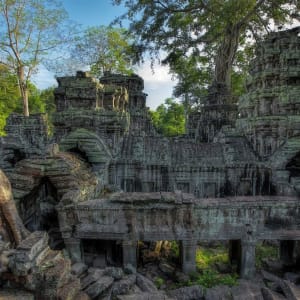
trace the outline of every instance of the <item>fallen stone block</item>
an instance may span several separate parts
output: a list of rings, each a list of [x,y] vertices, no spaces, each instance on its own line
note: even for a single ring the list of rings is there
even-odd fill
[[[299,300],[300,298],[300,288],[295,285],[294,284],[289,282],[285,280],[282,280],[280,284],[281,287],[283,292],[287,299],[292,300]]]
[[[136,281],[137,286],[144,292],[158,292],[157,288],[153,282],[151,280],[144,276],[140,274],[137,274]]]
[[[84,290],[84,292],[88,294],[88,296],[92,298],[93,299],[99,296],[109,289],[112,285],[114,281],[115,280],[111,277],[107,276],[103,276],[95,282],[88,286],[87,289]]]
[[[73,264],[71,268],[71,273],[76,276],[79,277],[85,272],[87,271],[88,267],[83,263],[78,262],[78,263]]]
[[[198,285],[193,285],[195,286],[183,287],[178,289],[172,290],[169,291],[168,294],[175,299],[180,300],[199,300],[204,299],[204,291],[202,287]]]
[[[227,286],[220,285],[209,289],[207,289],[205,296],[205,300],[232,300],[232,298],[231,289]]]
[[[112,294],[115,295],[120,295],[127,294],[135,283],[136,283],[136,275],[132,274],[114,283],[112,289]]]
[[[124,276],[124,272],[122,268],[114,267],[106,267],[104,271],[104,275],[110,276],[114,278],[115,280],[119,280],[123,278]]]
[[[88,275],[86,277],[82,278],[81,283],[82,289],[84,289],[88,287],[91,284],[95,282],[101,278],[104,274],[104,271],[105,270],[92,268],[88,270]]]

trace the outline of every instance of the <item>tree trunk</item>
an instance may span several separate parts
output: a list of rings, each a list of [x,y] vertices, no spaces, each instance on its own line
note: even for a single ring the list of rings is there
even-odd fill
[[[0,169],[0,208],[1,212],[0,216],[3,216],[4,220],[1,220],[0,224],[5,223],[9,229],[8,235],[12,235],[11,240],[17,245],[25,238],[27,237],[29,233],[26,228],[25,228],[16,208],[11,189],[11,186],[9,181],[3,172]],[[5,227],[2,228],[5,229]]]
[[[231,74],[232,66],[234,61],[238,46],[240,31],[241,27],[239,23],[234,25],[228,25],[225,30],[224,37],[218,49],[217,54],[215,61],[215,70],[213,84],[225,86],[229,92],[231,89]]]
[[[23,102],[23,112],[24,116],[29,116],[28,95],[28,90],[27,83],[25,79],[24,70],[24,65],[23,67],[22,65],[18,67],[18,79],[19,87],[21,95]]]

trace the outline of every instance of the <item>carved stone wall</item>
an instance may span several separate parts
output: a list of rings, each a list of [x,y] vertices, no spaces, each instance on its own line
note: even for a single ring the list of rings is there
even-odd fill
[[[300,28],[298,27],[291,30],[278,32],[269,34],[265,40],[259,44],[256,50],[256,57],[251,64],[250,76],[247,85],[247,93],[241,97],[239,104],[239,118],[237,122],[238,129],[246,136],[256,153],[263,158],[267,158],[271,155],[290,138],[300,134],[300,103],[299,99],[300,89],[300,40],[299,36]]]

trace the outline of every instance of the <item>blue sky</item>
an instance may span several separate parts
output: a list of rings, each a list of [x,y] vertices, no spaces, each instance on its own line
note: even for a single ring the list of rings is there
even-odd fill
[[[68,13],[70,19],[75,21],[85,27],[90,26],[109,25],[114,18],[125,12],[124,7],[117,6],[113,6],[110,0],[62,0],[61,2]],[[147,104],[151,109],[155,109],[160,104],[167,98],[172,96],[172,89],[175,84],[172,80],[167,68],[157,65],[154,68],[154,75],[149,62],[146,61],[143,65],[137,68],[136,73],[145,79],[145,91],[148,95]],[[45,68],[41,67],[39,73],[32,80],[37,84],[38,88],[42,89],[56,84],[56,80],[54,78],[54,74],[48,72]]]
[[[125,12],[124,6],[113,6],[110,0],[62,0],[63,5],[69,14],[70,18],[74,20],[83,25],[89,26],[100,25],[109,25],[112,20],[116,17],[120,15]]]

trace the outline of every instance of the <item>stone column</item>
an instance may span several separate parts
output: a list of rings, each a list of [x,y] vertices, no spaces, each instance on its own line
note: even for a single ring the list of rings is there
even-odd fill
[[[69,237],[71,238],[64,238],[64,242],[67,250],[69,254],[70,258],[73,263],[76,262],[82,262],[82,255],[81,244],[81,240],[77,238],[73,238]]]
[[[292,264],[293,262],[295,245],[295,241],[293,240],[283,240],[281,241],[280,242],[280,260],[285,264]]]
[[[256,271],[255,266],[255,250],[256,242],[257,241],[253,240],[246,239],[241,241],[241,252],[240,271],[240,275],[241,277],[246,279],[250,279],[254,276]]]
[[[187,274],[197,271],[196,270],[196,256],[197,242],[194,240],[184,240],[186,241],[181,241],[181,253],[182,271]]]
[[[129,264],[133,266],[135,269],[137,266],[137,242],[135,241],[127,240],[129,241],[124,241],[122,242],[123,252],[123,265],[124,267]]]

